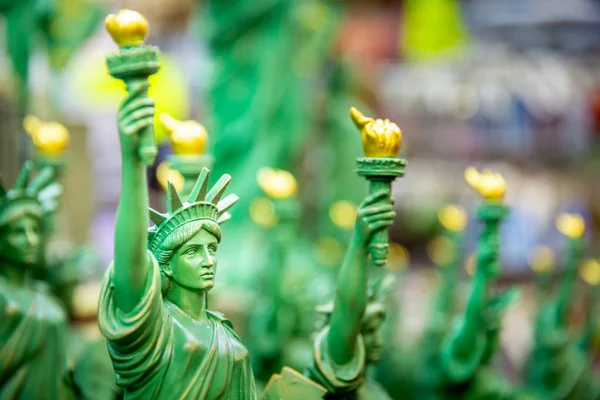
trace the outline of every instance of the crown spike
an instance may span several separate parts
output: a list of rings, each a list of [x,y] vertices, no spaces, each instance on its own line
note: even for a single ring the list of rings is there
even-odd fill
[[[214,204],[218,203],[231,180],[231,176],[227,174],[224,174],[211,189],[206,196],[206,201],[210,202]]]
[[[41,171],[33,180],[29,185],[27,189],[28,193],[33,196],[37,195],[40,191],[46,187],[51,183],[55,176],[55,170],[51,167],[44,167]]]
[[[27,161],[23,166],[19,174],[16,182],[14,186],[15,191],[16,190],[22,190],[26,189],[29,180],[29,176],[31,171],[33,168],[33,164],[31,161]]]
[[[222,214],[229,210],[239,199],[239,197],[235,194],[230,194],[218,202],[217,207],[219,214]]]
[[[208,168],[204,167],[200,173],[192,190],[190,194],[188,199],[188,203],[200,201],[205,201],[206,195],[208,188],[208,183],[210,174],[210,170]]]
[[[168,209],[168,213],[171,214],[177,210],[183,207],[182,202],[178,195],[176,190],[173,185],[170,181],[167,181],[167,187]]]
[[[150,221],[151,220],[156,226],[159,226],[166,218],[167,220],[166,216],[151,208],[148,208]]]
[[[230,213],[229,212],[225,212],[218,218],[217,223],[220,225],[225,222],[231,219],[232,217]]]

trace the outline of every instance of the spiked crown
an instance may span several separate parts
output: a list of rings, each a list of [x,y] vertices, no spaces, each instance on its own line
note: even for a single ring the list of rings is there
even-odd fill
[[[13,188],[8,191],[0,180],[0,227],[23,215],[32,215],[41,219],[45,211],[52,211],[53,207],[50,207],[50,203],[55,204],[54,195],[44,195],[50,187],[52,192],[60,194],[61,190],[55,190],[58,184],[50,185],[54,178],[55,172],[51,167],[44,168],[33,180],[29,180],[33,166],[32,162],[28,161],[24,165]]]
[[[232,218],[228,211],[239,199],[234,193],[222,198],[231,178],[228,174],[223,175],[212,188],[208,190],[208,184],[210,172],[207,168],[203,168],[187,200],[182,200],[171,182],[167,182],[167,213],[163,214],[149,207],[149,217],[155,225],[149,229],[148,242],[150,251],[154,252],[168,235],[183,225],[192,221],[209,220],[220,224]]]

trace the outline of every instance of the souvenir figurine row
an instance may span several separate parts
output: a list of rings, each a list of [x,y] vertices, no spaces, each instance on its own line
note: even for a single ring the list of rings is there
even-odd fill
[[[471,288],[463,308],[458,307],[458,268],[467,213],[455,206],[445,207],[438,216],[445,232],[430,253],[440,272],[440,282],[425,335],[410,368],[394,367],[394,356],[382,354],[385,341],[396,341],[396,330],[383,331],[384,320],[398,308],[388,298],[394,280],[384,269],[391,249],[387,233],[395,218],[390,183],[405,174],[406,160],[398,158],[403,136],[395,122],[367,117],[353,107],[349,115],[362,136],[364,157],[357,159],[357,174],[368,181],[369,193],[356,210],[351,236],[329,301],[315,309],[321,317],[316,325],[295,288],[315,286],[315,271],[297,267],[299,205],[295,197],[298,184],[290,172],[264,168],[257,178],[267,197],[253,206],[253,220],[272,230],[267,250],[272,269],[267,267],[246,345],[223,313],[209,309],[209,292],[215,287],[220,242],[226,238],[222,229],[239,197],[226,193],[231,176],[210,177],[211,155],[204,154],[208,134],[201,125],[162,114],[159,119],[169,133],[174,151],[170,164],[159,169],[159,178],[166,190],[166,212],[150,209],[146,167],[154,162],[154,101],[147,96],[148,77],[158,70],[158,48],[142,44],[149,26],[139,13],[127,9],[107,18],[106,27],[121,49],[107,58],[110,73],[127,84],[128,94],[119,109],[117,123],[121,145],[122,185],[115,226],[115,255],[103,278],[98,305],[98,323],[104,339],[83,342],[73,354],[68,312],[78,303],[56,276],[61,267],[49,266],[45,257],[61,190],[57,176],[63,166],[60,156],[68,141],[68,132],[60,124],[46,124],[30,116],[25,123],[37,149],[36,163],[27,162],[12,188],[0,188],[0,399],[292,399],[600,399],[600,389],[591,371],[589,355],[598,319],[591,313],[580,339],[573,338],[568,320],[577,273],[582,260],[584,224],[579,215],[562,215],[556,224],[568,243],[564,275],[556,294],[548,292],[535,321],[533,345],[522,385],[514,386],[493,366],[505,312],[520,294],[514,288],[496,293],[494,287],[500,275],[500,226],[509,211],[503,200],[507,184],[499,173],[468,168],[464,178],[482,199],[476,213],[481,226],[471,277]],[[405,389],[396,390],[378,383],[375,365],[386,356],[391,367],[382,372]],[[595,285],[600,281],[600,264],[590,263],[583,274]],[[597,304],[596,293],[589,303]]]

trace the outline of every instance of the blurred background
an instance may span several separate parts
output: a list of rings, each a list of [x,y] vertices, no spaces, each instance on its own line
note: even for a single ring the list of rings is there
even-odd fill
[[[137,10],[150,21],[148,43],[161,47],[161,70],[151,81],[158,112],[167,112],[179,120],[196,119],[207,128],[215,174],[231,173],[233,190],[242,198],[225,233],[217,285],[233,291],[220,302],[231,315],[252,315],[253,294],[246,283],[265,279],[255,247],[260,245],[255,236],[272,228],[257,200],[264,196],[256,180],[257,169],[264,166],[288,170],[296,177],[302,217],[298,228],[308,244],[297,252],[310,252],[320,274],[334,277],[344,252],[354,208],[366,194],[366,183],[355,174],[355,160],[362,155],[360,136],[349,120],[348,110],[353,104],[370,116],[396,121],[403,134],[402,156],[408,160],[405,177],[394,182],[393,193],[399,217],[390,234],[394,244],[389,267],[397,277],[394,312],[398,314],[397,345],[409,347],[423,331],[436,281],[431,242],[439,235],[438,209],[449,202],[463,206],[469,216],[462,253],[466,261],[474,250],[478,233],[474,210],[479,201],[464,182],[463,172],[469,165],[497,170],[505,176],[510,215],[502,226],[502,285],[522,285],[524,292],[517,306],[511,308],[504,324],[500,365],[515,380],[529,344],[536,307],[535,287],[541,268],[551,275],[560,270],[563,241],[553,222],[560,212],[579,212],[586,220],[587,257],[600,257],[600,9],[599,0],[378,0],[347,1],[289,0],[220,1],[198,0],[1,0],[0,7],[0,173],[5,181],[13,182],[22,163],[36,153],[30,139],[23,131],[22,118],[29,114],[65,124],[70,133],[61,210],[51,252],[65,253],[82,246],[93,249],[94,264],[101,272],[112,259],[115,215],[120,189],[120,161],[115,112],[125,92],[120,83],[107,74],[105,55],[118,49],[102,26],[105,15],[124,7]],[[158,164],[150,169],[152,205],[161,210],[164,192],[155,170],[172,152],[167,133],[158,123],[155,129],[160,148]],[[574,325],[583,323],[583,296],[578,294]],[[314,290],[325,299],[332,294],[331,280]],[[540,246],[548,246],[552,254],[539,261]],[[248,318],[238,317],[243,336]],[[456,289],[463,295],[468,273]]]

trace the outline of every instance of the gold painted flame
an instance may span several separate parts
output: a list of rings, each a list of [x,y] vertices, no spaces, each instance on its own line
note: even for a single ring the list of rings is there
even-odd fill
[[[355,125],[360,131],[362,138],[363,148],[365,156],[374,158],[391,157],[396,157],[402,145],[402,136],[400,128],[394,123],[387,119],[375,119],[364,116],[358,109],[352,107],[350,110],[350,116]]]
[[[455,205],[449,204],[441,208],[438,212],[438,219],[443,227],[451,231],[457,232],[462,231],[465,227],[467,223],[468,218],[466,212],[462,207]]]
[[[28,133],[32,140],[34,145],[41,153],[49,155],[57,155],[63,153],[70,141],[69,133],[65,126],[57,122],[43,122],[35,116],[29,115],[24,118],[23,125],[26,132]]]
[[[297,183],[295,178],[290,172],[283,170],[264,167],[258,170],[257,175],[257,180],[258,184],[261,188],[269,197],[277,199],[283,199],[288,198],[296,194],[297,190]]]
[[[563,213],[557,217],[555,224],[558,230],[564,235],[568,237],[574,239],[579,238],[584,235],[585,229],[585,223],[582,216],[578,214]]]
[[[590,259],[583,263],[579,271],[580,276],[587,284],[592,286],[596,286],[600,284],[600,262],[594,259]]]
[[[544,274],[549,272],[553,270],[556,264],[555,256],[552,250],[548,246],[542,245],[535,248],[528,258],[528,263],[533,271],[539,274]]]
[[[143,43],[148,31],[148,22],[141,14],[136,11],[125,9],[120,11],[115,15],[111,14],[106,17],[105,22],[105,27],[113,39],[120,47],[141,45]]]
[[[158,165],[156,175],[158,181],[165,191],[167,191],[167,182],[171,182],[171,183],[178,193],[183,189],[185,180],[183,176],[178,170],[172,169],[167,161],[165,161]]]
[[[465,170],[465,179],[469,185],[475,189],[481,196],[488,200],[500,201],[503,198],[506,190],[506,183],[503,177],[499,173],[488,170],[484,170],[481,172],[477,171],[474,167],[470,167]]]
[[[204,154],[208,141],[208,135],[206,129],[202,125],[197,122],[192,120],[182,121],[177,120],[167,113],[164,112],[159,115],[159,120],[169,135],[174,154],[179,155],[199,155]]]

